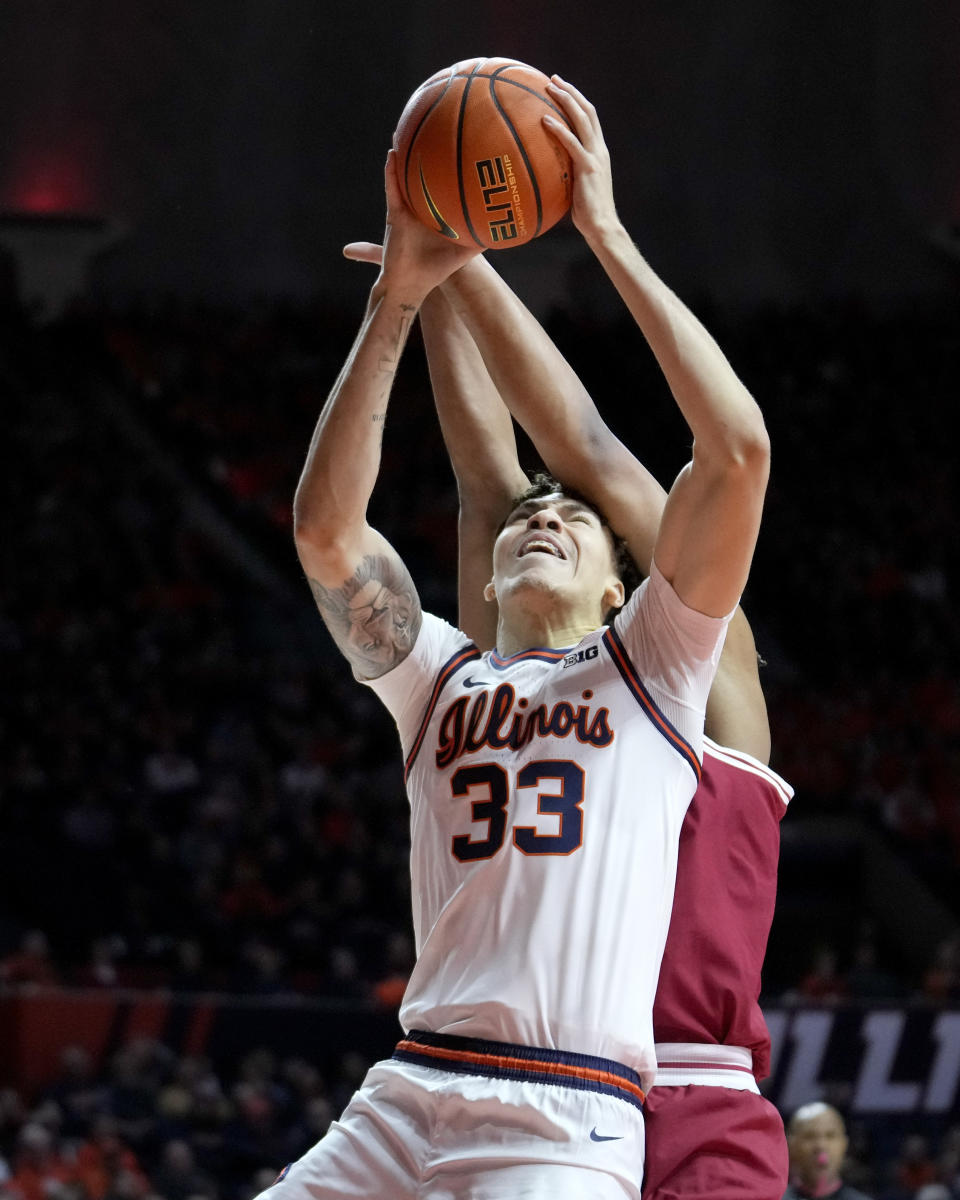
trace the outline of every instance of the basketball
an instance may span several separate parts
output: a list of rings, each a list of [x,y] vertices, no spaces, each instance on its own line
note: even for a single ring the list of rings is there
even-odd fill
[[[571,196],[571,163],[567,153],[544,128],[540,119],[546,112],[567,124],[565,116],[545,91],[549,77],[531,66],[506,58],[478,58],[458,63],[433,75],[413,93],[402,112],[395,137],[400,185],[407,204],[422,223],[447,238],[469,242],[490,250],[522,245],[550,229],[568,210]]]

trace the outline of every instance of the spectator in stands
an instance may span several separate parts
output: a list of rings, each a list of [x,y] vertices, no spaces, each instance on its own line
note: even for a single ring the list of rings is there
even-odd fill
[[[147,1039],[135,1039],[128,1043],[114,1056],[111,1065],[108,1101],[109,1110],[116,1119],[120,1135],[137,1149],[146,1144],[156,1125],[156,1099],[161,1087],[162,1077],[171,1054],[157,1043]]]
[[[115,1119],[106,1113],[95,1118],[89,1139],[77,1146],[73,1154],[75,1178],[82,1186],[88,1200],[103,1200],[114,1191],[120,1175],[127,1176],[122,1189],[129,1195],[145,1196],[150,1188],[137,1157],[119,1136]]]
[[[949,1187],[942,1183],[937,1182],[926,1184],[919,1188],[914,1195],[913,1200],[955,1200],[955,1194]]]
[[[42,1094],[42,1099],[56,1104],[62,1115],[62,1132],[65,1137],[85,1136],[90,1130],[94,1117],[99,1113],[105,1111],[107,1090],[103,1079],[97,1075],[92,1057],[85,1047],[76,1044],[66,1046],[61,1053],[59,1074],[49,1083]]]
[[[47,937],[43,931],[35,929],[28,931],[23,935],[19,950],[0,960],[0,983],[20,984],[55,985],[59,980],[59,973],[53,962]]]
[[[955,1003],[960,997],[960,938],[951,937],[942,941],[937,947],[933,960],[923,976],[922,983],[923,996],[936,1003],[941,1004]]]
[[[76,1178],[73,1166],[63,1154],[53,1134],[43,1126],[34,1121],[23,1125],[18,1138],[12,1174],[6,1185],[6,1191],[17,1200],[45,1200],[62,1185],[70,1184]]]
[[[259,937],[250,937],[240,946],[240,960],[232,982],[233,989],[243,993],[253,995],[268,995],[281,994],[292,990],[283,969],[284,964],[282,956],[277,948]]]
[[[298,1118],[284,1136],[285,1153],[283,1161],[294,1161],[305,1153],[327,1132],[334,1115],[333,1109],[327,1097],[318,1095],[307,1101],[301,1111]]]
[[[852,998],[870,1000],[890,1000],[902,995],[904,991],[902,983],[890,972],[881,967],[878,955],[876,941],[870,933],[864,933],[854,948],[852,965],[846,975],[845,984],[847,994]]]
[[[200,782],[200,771],[194,758],[182,748],[173,732],[167,728],[159,734],[157,747],[148,754],[144,762],[144,779],[150,790],[160,796],[165,797],[181,792],[194,790]]]
[[[869,1200],[863,1194],[844,1183],[841,1172],[848,1144],[845,1126],[840,1113],[830,1105],[820,1102],[814,1102],[801,1107],[793,1115],[786,1126],[790,1164],[790,1183],[782,1200],[809,1200],[825,1198],[832,1200]]]
[[[951,1187],[956,1196],[960,1197],[960,1125],[950,1127],[944,1135],[940,1144],[937,1165],[939,1178]]]
[[[922,1188],[938,1182],[936,1165],[931,1156],[929,1142],[925,1137],[915,1134],[905,1138],[901,1144],[899,1156],[893,1166],[893,1178],[898,1194],[911,1199]]]
[[[174,964],[170,980],[170,987],[173,992],[190,992],[201,991],[210,986],[211,982],[209,975],[204,966],[204,950],[200,942],[192,938],[183,938],[177,942],[174,953]]]
[[[834,1001],[842,997],[847,989],[845,983],[839,972],[836,950],[832,946],[822,945],[817,948],[810,970],[799,983],[799,994],[805,999],[817,1001]]]
[[[18,1132],[22,1127],[25,1119],[25,1109],[19,1092],[13,1088],[0,1088],[0,1196],[8,1195],[4,1186],[11,1178],[13,1169],[12,1162],[14,1149]]]
[[[77,985],[83,987],[92,987],[113,988],[120,984],[120,975],[116,965],[124,950],[123,941],[119,937],[102,936],[94,939],[91,944],[89,957],[86,964],[77,972],[75,979]]]
[[[224,1148],[234,1172],[245,1178],[253,1175],[258,1169],[270,1164],[284,1163],[284,1131],[280,1128],[276,1098],[269,1081],[257,1082],[242,1081],[234,1086],[231,1095],[235,1113],[223,1130]]]
[[[160,1164],[153,1178],[153,1189],[166,1200],[188,1200],[192,1197],[202,1197],[206,1200],[217,1200],[218,1192],[213,1180],[198,1168],[193,1150],[188,1141],[181,1139],[176,1139],[166,1143],[161,1151]]]
[[[415,953],[411,938],[406,932],[396,931],[390,937],[387,944],[383,974],[374,982],[372,992],[373,1000],[377,1007],[384,1009],[398,1010],[415,961]]]
[[[238,1195],[238,1200],[252,1200],[270,1187],[276,1181],[277,1173],[273,1167],[265,1167],[257,1170],[250,1181]]]
[[[102,1200],[148,1200],[152,1195],[144,1184],[143,1178],[137,1173],[122,1169],[112,1177],[110,1187]],[[83,1200],[82,1196],[73,1198],[73,1200]]]

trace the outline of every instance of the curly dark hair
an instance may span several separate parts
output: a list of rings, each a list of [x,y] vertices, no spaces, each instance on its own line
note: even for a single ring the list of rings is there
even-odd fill
[[[615,570],[624,587],[624,603],[643,579],[643,575],[630,554],[626,541],[614,531],[602,512],[578,490],[568,487],[545,471],[534,473],[528,488],[512,500],[511,512],[523,503],[558,493],[582,504],[596,514],[611,538]],[[605,620],[609,625],[618,610],[614,607],[605,616]],[[505,518],[498,531],[502,530],[506,522]]]

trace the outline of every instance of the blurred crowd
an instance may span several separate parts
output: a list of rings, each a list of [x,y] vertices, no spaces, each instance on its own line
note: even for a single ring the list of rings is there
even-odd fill
[[[0,978],[29,978],[31,958],[22,941],[44,935],[49,959],[41,969],[69,982],[152,981],[257,992],[286,986],[364,996],[410,967],[405,802],[393,723],[336,658],[299,575],[290,534],[291,497],[316,415],[353,334],[352,315],[281,303],[226,312],[172,303],[113,311],[79,309],[58,323],[37,328],[16,310],[6,311],[0,373],[9,418],[1,482],[4,519],[0,644],[5,899],[0,906]],[[853,813],[880,830],[956,915],[960,849],[960,634],[952,616],[957,560],[951,552],[957,483],[942,426],[960,369],[960,344],[955,313],[900,313],[890,319],[837,310],[704,317],[763,406],[774,446],[773,474],[761,540],[745,604],[758,636],[774,734],[773,764],[797,789],[790,822],[818,813]],[[433,413],[423,358],[413,345],[398,382],[385,439],[385,469],[372,516],[409,563],[426,607],[454,619],[456,494]],[[549,318],[550,329],[617,429],[667,482],[688,454],[687,436],[639,333],[573,302]],[[903,976],[905,965],[853,927],[826,948],[850,984],[874,954],[879,969]],[[936,962],[910,965],[907,990],[923,990],[938,969],[938,995],[957,996],[957,947],[947,945]],[[227,553],[211,512],[240,533],[245,549],[283,581],[279,591],[254,582],[241,555]],[[818,942],[794,949],[795,974],[766,980],[774,994],[800,986],[822,949]]]
[[[137,1038],[118,1050],[105,1070],[97,1072],[85,1050],[73,1045],[64,1052],[60,1074],[30,1103],[14,1088],[0,1089],[0,1196],[7,1200],[184,1200],[246,1200],[272,1183],[282,1167],[316,1142],[361,1077],[365,1064],[345,1054],[329,1080],[303,1058],[280,1061],[264,1049],[247,1054],[228,1078],[204,1059],[175,1055],[158,1042]]]
[[[0,908],[0,985],[39,983],[330,995],[395,1009],[411,964],[406,808],[395,729],[334,654],[299,575],[290,531],[292,494],[314,421],[351,341],[357,315],[279,302],[230,311],[172,302],[123,308],[82,307],[42,327],[13,307],[1,313],[0,382],[7,418],[0,483],[3,570],[0,585],[0,826],[4,879]],[[945,433],[960,371],[957,313],[904,311],[883,318],[852,307],[735,316],[698,308],[763,407],[775,450],[767,511],[745,605],[758,637],[774,734],[773,765],[797,790],[788,822],[819,814],[851,814],[877,831],[960,918],[960,635],[955,619],[957,478]],[[90,1088],[90,1105],[75,1113],[66,1076],[45,1098],[0,1095],[0,1187],[21,1200],[211,1196],[235,1200],[314,1138],[342,1097],[302,1064],[251,1062],[231,1081],[197,1060],[173,1061],[154,1046],[142,1086],[124,1091],[124,1054]],[[371,516],[407,560],[426,607],[454,620],[456,492],[435,423],[423,359],[413,344],[398,381],[386,433],[384,473]],[[572,298],[547,324],[617,430],[667,484],[687,456],[689,443],[643,341],[632,327]],[[929,962],[907,963],[862,921],[811,930],[764,982],[770,996],[960,999],[960,944],[948,938]],[[915,1169],[902,1154],[903,1178],[956,1186],[956,1130]],[[884,1176],[892,1200],[914,1193]]]

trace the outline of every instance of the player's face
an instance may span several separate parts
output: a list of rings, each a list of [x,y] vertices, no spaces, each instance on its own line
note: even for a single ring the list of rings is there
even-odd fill
[[[830,1179],[838,1175],[847,1149],[847,1139],[842,1121],[837,1113],[827,1109],[804,1120],[791,1132],[789,1140],[791,1167],[803,1180]]]
[[[557,493],[520,503],[509,515],[494,547],[494,589],[500,602],[518,590],[529,588],[561,594],[596,610],[602,615],[609,607],[622,603],[622,589],[615,566],[612,536],[595,511],[578,500]]]

